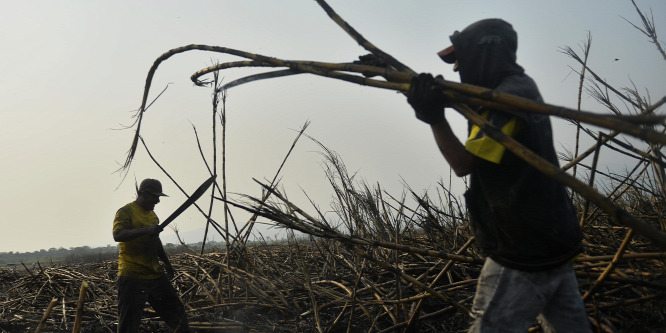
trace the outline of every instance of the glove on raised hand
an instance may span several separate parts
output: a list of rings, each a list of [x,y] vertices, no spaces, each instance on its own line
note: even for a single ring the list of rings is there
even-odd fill
[[[430,73],[422,73],[412,78],[407,100],[414,110],[416,117],[420,120],[429,124],[434,124],[444,120],[444,107],[446,106],[446,102],[441,93],[436,87],[435,79]],[[440,75],[438,78],[442,78]]]
[[[389,68],[390,66],[383,59],[379,58],[373,54],[368,54],[359,56],[359,60],[352,61],[355,64],[378,67],[385,68]],[[367,72],[361,72],[366,77],[373,77],[377,74],[372,74]]]
[[[379,67],[384,67],[382,68],[388,67],[388,64],[382,59],[370,53],[365,55],[359,56],[359,60],[356,60],[352,63],[356,64],[372,66]]]

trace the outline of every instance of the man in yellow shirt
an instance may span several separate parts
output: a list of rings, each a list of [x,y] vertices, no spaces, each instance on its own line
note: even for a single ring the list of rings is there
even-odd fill
[[[113,227],[113,236],[115,241],[119,242],[118,283],[118,325],[117,332],[137,332],[145,303],[149,302],[153,308],[172,330],[178,332],[189,332],[189,326],[185,314],[184,307],[170,281],[174,273],[173,268],[163,248],[159,235],[162,229],[159,225],[159,220],[153,209],[163,195],[161,183],[154,179],[144,179],[137,190],[137,199],[119,209],[115,215]],[[166,276],[162,271],[158,259],[162,261],[166,270]]]

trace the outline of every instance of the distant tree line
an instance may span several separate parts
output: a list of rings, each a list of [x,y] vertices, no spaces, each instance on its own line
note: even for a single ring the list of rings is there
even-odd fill
[[[98,262],[116,259],[118,254],[118,244],[92,248],[88,246],[74,247],[67,249],[62,247],[58,248],[43,249],[32,252],[0,252],[0,267],[20,267],[23,265],[30,267],[39,265],[46,266],[61,264],[65,265],[69,264]],[[184,245],[169,243],[164,244],[165,251],[170,254],[174,254],[189,251],[194,251],[199,252],[202,246],[202,242]],[[212,241],[207,241],[205,251],[210,252],[218,251],[225,248],[224,243]]]
[[[108,245],[105,247],[92,248],[88,246],[74,247],[67,249],[62,247],[58,248],[51,248],[47,250],[43,249],[32,252],[16,252],[12,251],[6,252],[0,252],[0,266],[31,265],[35,265],[39,262],[40,265],[52,265],[62,263],[72,263],[79,262],[82,258],[91,259],[92,257],[105,258],[110,257],[114,255],[117,256],[118,249],[118,245]]]

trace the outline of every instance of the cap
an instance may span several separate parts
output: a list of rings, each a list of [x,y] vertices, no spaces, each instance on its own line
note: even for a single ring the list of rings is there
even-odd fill
[[[150,193],[154,195],[161,196],[167,196],[166,194],[162,193],[162,186],[159,180],[153,179],[147,178],[149,179],[144,179],[139,186],[138,190],[136,191],[139,193],[145,192]]]
[[[438,52],[437,55],[445,62],[451,64],[455,63],[455,62],[457,58],[456,57],[454,45],[452,45]]]

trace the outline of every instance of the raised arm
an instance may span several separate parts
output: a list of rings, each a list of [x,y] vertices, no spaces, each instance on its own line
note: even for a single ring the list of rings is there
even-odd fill
[[[459,139],[454,134],[448,122],[449,121],[444,120],[430,125],[436,142],[440,151],[457,176],[462,177],[468,175],[472,170],[476,157],[469,153]]]
[[[466,150],[460,140],[456,137],[444,115],[444,109],[447,105],[447,101],[443,99],[442,95],[436,88],[435,78],[431,75],[426,73],[422,73],[412,79],[408,96],[408,101],[414,110],[417,118],[426,123],[430,124],[434,137],[440,151],[456,174],[461,177],[470,173],[476,158]]]

